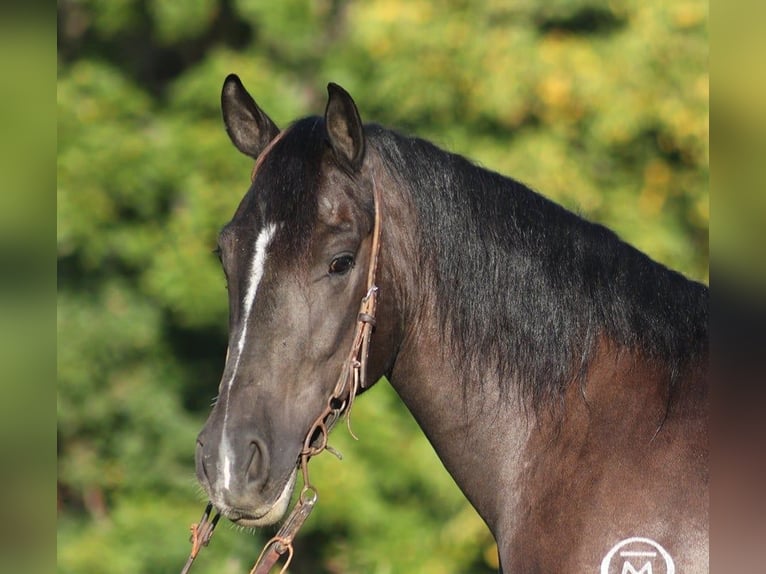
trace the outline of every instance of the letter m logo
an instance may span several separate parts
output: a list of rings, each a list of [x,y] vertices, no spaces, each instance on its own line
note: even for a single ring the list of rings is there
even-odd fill
[[[623,566],[621,574],[653,574],[652,566],[650,561],[648,561],[642,566],[640,570],[636,570],[635,568],[629,560],[624,560]]]

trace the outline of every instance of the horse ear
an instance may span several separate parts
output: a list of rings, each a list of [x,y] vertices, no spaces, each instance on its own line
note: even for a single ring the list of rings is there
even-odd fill
[[[276,125],[257,105],[245,88],[237,75],[231,73],[224,81],[221,96],[221,103],[224,123],[228,134],[237,149],[252,158],[256,158],[279,133],[279,129]]]
[[[325,113],[325,124],[330,143],[337,159],[347,167],[355,171],[361,167],[365,150],[365,140],[363,128],[360,116],[356,106],[352,98],[343,88],[336,84],[330,82],[327,89],[329,97]]]

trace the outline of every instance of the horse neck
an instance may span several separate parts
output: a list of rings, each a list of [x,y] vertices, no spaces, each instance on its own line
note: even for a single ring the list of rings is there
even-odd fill
[[[376,164],[375,180],[382,190],[383,235],[382,239],[380,319],[373,347],[384,348],[385,359],[375,361],[414,416],[453,478],[495,534],[508,528],[509,510],[519,506],[522,489],[508,486],[522,484],[530,443],[583,436],[592,420],[589,408],[610,413],[620,411],[609,406],[619,402],[647,405],[647,401],[634,401],[636,392],[645,394],[654,404],[652,416],[636,413],[636,420],[650,425],[636,430],[648,441],[661,423],[668,398],[666,373],[648,368],[652,361],[639,349],[631,349],[598,334],[604,328],[596,325],[586,331],[594,339],[575,341],[564,356],[556,345],[533,347],[526,360],[544,362],[555,352],[560,357],[576,357],[584,349],[591,353],[582,366],[582,378],[577,385],[567,378],[559,396],[543,409],[555,415],[541,417],[531,403],[527,385],[537,385],[538,380],[524,378],[544,371],[505,371],[496,367],[497,353],[479,354],[481,364],[469,364],[454,355],[453,325],[444,321],[443,304],[433,287],[433,270],[419,234],[418,210],[409,189],[388,172],[382,164]],[[611,382],[629,379],[637,384],[615,389]],[[500,292],[497,311],[512,307]],[[539,321],[546,317],[545,309],[537,309]],[[557,416],[571,410],[579,416]],[[552,215],[562,218],[560,207]],[[570,428],[561,430],[561,420]],[[499,317],[482,317],[486,322]]]
[[[447,470],[492,531],[496,533],[501,519],[500,510],[516,506],[515,493],[506,487],[523,468],[520,459],[529,432],[528,421],[521,401],[509,401],[499,396],[500,386],[496,380],[466,381],[464,373],[458,371],[449,355],[449,344],[444,339],[438,322],[423,317],[416,328],[408,329],[389,375],[390,382],[416,420]]]
[[[415,210],[407,193],[384,169],[375,174],[375,183],[385,190],[382,209],[382,253],[379,277],[381,292],[378,315],[379,319],[374,338],[371,362],[374,371],[387,375],[391,384],[411,412],[448,471],[469,500],[493,531],[498,519],[497,511],[513,503],[503,486],[523,466],[517,463],[528,432],[523,402],[499,396],[503,386],[491,376],[483,380],[467,380],[451,356],[451,347],[434,306],[439,304],[433,291],[423,288],[421,257]]]

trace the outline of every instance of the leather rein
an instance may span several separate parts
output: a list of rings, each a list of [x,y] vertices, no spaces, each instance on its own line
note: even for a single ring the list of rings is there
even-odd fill
[[[333,391],[328,398],[325,407],[311,426],[304,440],[299,460],[303,481],[303,486],[296,504],[276,534],[265,545],[249,574],[268,574],[272,568],[283,556],[287,555],[280,574],[287,570],[294,554],[293,540],[313,509],[318,499],[318,491],[309,480],[308,465],[311,458],[327,450],[340,457],[338,453],[328,445],[329,431],[345,412],[347,426],[352,436],[356,438],[350,426],[350,411],[358,391],[367,386],[366,374],[370,340],[375,326],[378,290],[376,279],[380,247],[381,223],[379,191],[373,177],[374,222],[365,296],[361,300],[354,331],[353,342]],[[207,546],[221,515],[217,513],[211,520],[213,505],[209,501],[200,521],[191,525],[191,552],[180,574],[187,574],[202,547]]]

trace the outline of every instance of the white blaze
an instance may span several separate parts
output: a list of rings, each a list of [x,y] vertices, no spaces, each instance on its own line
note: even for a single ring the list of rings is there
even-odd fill
[[[224,417],[219,461],[218,466],[224,480],[224,488],[228,489],[230,485],[232,468],[234,461],[233,451],[228,435],[229,396],[235,379],[238,373],[238,369],[247,333],[250,315],[252,311],[259,284],[263,276],[266,260],[266,252],[277,228],[276,224],[271,224],[264,227],[260,232],[256,240],[243,305],[242,319],[239,324],[240,329],[232,359],[234,363],[230,376],[223,385],[221,392],[224,396]],[[227,355],[231,354],[233,350],[229,349]]]

